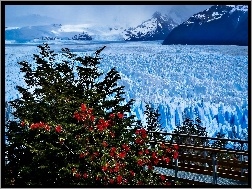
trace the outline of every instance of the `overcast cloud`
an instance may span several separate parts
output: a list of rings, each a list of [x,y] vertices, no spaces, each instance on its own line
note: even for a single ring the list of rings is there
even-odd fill
[[[6,25],[22,24],[18,18],[33,19],[28,16],[32,14],[37,14],[43,17],[50,17],[48,18],[48,23],[53,22],[59,22],[63,24],[71,24],[92,23],[96,23],[106,25],[117,22],[118,23],[122,23],[132,25],[140,24],[141,22],[150,18],[155,11],[159,11],[162,13],[167,13],[171,9],[172,5],[7,5],[5,13],[6,21]],[[188,16],[203,10],[211,6],[203,5],[187,5],[183,7],[187,9],[182,14]],[[176,6],[179,10],[181,6]],[[52,18],[52,20],[49,19]],[[36,25],[36,23],[33,24]]]

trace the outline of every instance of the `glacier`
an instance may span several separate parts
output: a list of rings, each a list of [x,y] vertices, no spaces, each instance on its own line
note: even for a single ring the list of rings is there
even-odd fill
[[[105,73],[109,71],[112,67],[116,67],[121,76],[120,85],[124,85],[126,93],[125,96],[126,100],[133,98],[135,102],[132,108],[132,114],[136,115],[137,119],[142,120],[145,124],[145,102],[151,103],[152,106],[159,109],[162,127],[160,129],[167,132],[172,132],[183,120],[182,113],[193,119],[199,117],[209,136],[214,137],[218,131],[227,135],[225,137],[243,139],[247,140],[248,126],[248,47],[244,46],[206,45],[202,46],[198,45],[161,45],[162,41],[123,42],[99,42],[99,41],[72,43],[60,41],[59,43],[55,42],[50,45],[51,49],[60,52],[60,49],[67,47],[73,52],[82,56],[89,55],[93,55],[96,50],[106,45],[107,47],[102,51],[100,69]],[[25,86],[17,62],[25,60],[33,63],[32,54],[38,52],[37,43],[25,43],[23,44],[5,44],[5,100],[8,101],[20,97],[15,87],[17,85]],[[12,108],[7,107],[5,114],[6,119],[14,119],[11,115]],[[232,131],[236,132],[237,136],[233,136]],[[62,58],[60,53],[58,59]]]

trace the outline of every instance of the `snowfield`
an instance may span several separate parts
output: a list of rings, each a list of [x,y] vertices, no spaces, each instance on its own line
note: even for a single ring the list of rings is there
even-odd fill
[[[102,51],[101,55],[102,59],[100,68],[106,73],[113,67],[117,68],[121,75],[122,79],[119,84],[124,85],[126,90],[126,99],[134,98],[136,101],[133,108],[133,113],[140,119],[144,119],[143,111],[145,106],[144,102],[151,102],[154,107],[159,108],[161,115],[162,129],[171,132],[178,124],[182,122],[182,112],[192,118],[199,116],[208,133],[208,136],[213,136],[219,131],[226,133],[226,137],[231,136],[232,126],[234,126],[239,138],[245,139],[245,134],[248,128],[248,48],[244,46],[206,46],[174,45],[161,45],[162,41],[142,42],[105,42],[93,41],[71,44],[54,41],[54,43],[50,45],[52,50],[59,52],[61,48],[67,47],[72,51],[81,55],[93,55],[96,50],[106,45],[107,47]],[[5,51],[5,61],[6,101],[17,98],[18,94],[14,87],[17,85],[25,85],[17,62],[25,60],[33,63],[32,54],[38,52],[37,44],[29,44],[6,44]]]

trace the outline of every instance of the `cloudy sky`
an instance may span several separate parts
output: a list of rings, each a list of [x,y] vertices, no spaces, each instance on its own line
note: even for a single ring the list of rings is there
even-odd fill
[[[176,12],[182,17],[188,17],[192,15],[211,6],[206,5],[177,5],[179,6],[173,5],[6,5],[5,10],[5,18],[7,26],[12,26],[35,25],[48,23],[75,24],[88,23],[88,22],[100,24],[106,24],[108,25],[115,22],[120,23],[128,24],[132,26],[139,24],[143,21],[149,19],[155,11],[158,11],[165,14],[172,10]],[[38,16],[34,16],[35,13]]]

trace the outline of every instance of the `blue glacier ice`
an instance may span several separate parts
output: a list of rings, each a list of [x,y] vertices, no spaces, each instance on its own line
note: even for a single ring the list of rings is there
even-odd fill
[[[236,138],[244,139],[247,137],[248,123],[248,47],[244,46],[212,46],[168,45],[162,46],[160,41],[155,41],[147,42],[128,42],[106,43],[107,46],[101,54],[101,62],[100,69],[105,73],[109,71],[112,67],[116,67],[121,76],[120,85],[124,85],[126,93],[125,97],[127,101],[132,98],[136,100],[132,109],[135,116],[145,124],[145,102],[151,103],[153,107],[159,109],[160,117],[163,131],[171,132],[183,122],[183,113],[192,119],[199,117],[209,136],[216,136],[217,131],[226,134],[226,137],[234,137],[232,134],[233,129],[237,134]],[[6,102],[20,96],[15,89],[16,85],[25,86],[22,76],[19,70],[18,61],[26,60],[32,62],[32,54],[38,52],[36,45],[29,44],[15,45],[6,45],[6,65],[5,94]],[[59,53],[61,48],[66,47],[70,49],[75,49],[76,53],[82,56],[87,55],[93,55],[96,50],[104,46],[103,42],[97,42],[92,44],[52,44],[50,48]],[[13,119],[10,114],[11,109],[7,107],[5,117]],[[62,59],[61,53],[57,59]]]

